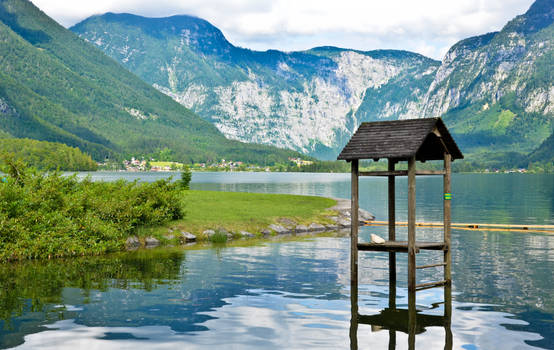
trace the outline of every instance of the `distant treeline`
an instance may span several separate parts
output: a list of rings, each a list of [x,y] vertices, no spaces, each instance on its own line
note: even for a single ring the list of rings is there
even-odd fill
[[[92,171],[97,169],[97,164],[90,156],[81,152],[78,148],[67,146],[67,145],[55,142],[40,141],[29,139],[23,139],[10,138],[6,139],[0,139],[0,154],[12,153],[16,158],[21,160],[28,165],[41,170],[54,170],[58,169],[64,171]]]

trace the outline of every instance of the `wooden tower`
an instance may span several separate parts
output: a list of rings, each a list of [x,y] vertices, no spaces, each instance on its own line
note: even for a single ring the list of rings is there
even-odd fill
[[[351,162],[351,293],[356,295],[356,304],[358,289],[358,251],[380,251],[389,253],[389,264],[390,286],[396,286],[396,252],[403,252],[408,254],[408,278],[409,306],[415,316],[415,291],[441,286],[448,286],[448,296],[445,289],[445,300],[450,299],[451,267],[450,225],[451,221],[451,162],[456,159],[463,159],[462,154],[440,118],[429,118],[392,121],[362,123],[340,154],[337,159]],[[359,203],[358,182],[359,176],[384,176],[388,178],[388,239],[383,243],[359,243],[358,238],[358,215]],[[433,242],[417,242],[416,237],[416,175],[437,175],[443,177],[444,200],[444,228],[441,241]],[[395,226],[395,176],[408,176],[408,241],[397,241]],[[416,284],[416,270],[441,266],[445,269],[443,279],[433,282]],[[421,250],[430,250],[443,251],[443,263],[416,266],[416,254]],[[388,159],[388,171],[359,172],[359,159],[372,159],[376,161],[384,158]],[[444,164],[443,170],[416,170],[416,161],[424,162],[430,160],[443,160]],[[395,170],[395,165],[403,160],[408,162],[408,170]],[[451,311],[445,308],[445,314]]]

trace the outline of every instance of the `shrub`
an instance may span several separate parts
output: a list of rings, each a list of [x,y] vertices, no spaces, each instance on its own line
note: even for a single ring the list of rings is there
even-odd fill
[[[14,260],[28,258],[44,258],[103,253],[121,249],[126,238],[140,226],[157,225],[184,217],[184,207],[182,191],[179,185],[164,179],[153,183],[143,183],[119,181],[110,183],[102,182],[91,182],[89,178],[79,182],[75,176],[65,177],[58,172],[46,173],[27,168],[19,161],[10,156],[4,156],[4,165],[2,171],[7,174],[4,182],[0,182],[0,260]]]

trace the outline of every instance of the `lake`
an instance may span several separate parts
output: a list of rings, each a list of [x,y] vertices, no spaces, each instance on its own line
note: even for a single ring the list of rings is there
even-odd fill
[[[161,248],[97,257],[0,265],[1,348],[32,349],[138,349],[205,348],[254,349],[345,349],[350,347],[349,237],[338,234],[303,238],[286,238],[265,242],[196,247]],[[454,349],[554,349],[554,236],[537,233],[452,230],[452,312],[451,329]],[[457,222],[530,224],[554,224],[554,175],[490,174],[454,174],[452,180],[452,221]],[[350,176],[346,174],[264,173],[193,173],[191,188],[205,190],[286,193],[350,198]],[[360,252],[359,310],[361,314],[377,314],[388,305],[388,254]],[[442,219],[442,179],[434,177],[417,177],[417,221],[438,221]],[[376,215],[376,220],[386,220],[386,179],[360,178],[360,206]],[[390,331],[360,323],[356,336],[359,348],[389,349],[393,336]],[[444,311],[442,287],[417,293],[417,307],[425,314],[438,315]],[[414,336],[417,349],[436,349],[445,347],[445,327],[427,327]],[[89,174],[93,180],[138,179],[152,181],[172,175],[168,173],[116,173],[98,172]],[[396,302],[399,307],[407,306],[406,255],[397,253],[398,281],[396,288]],[[407,219],[407,180],[400,177],[397,181],[397,219]],[[435,280],[443,273],[436,268],[417,272],[418,283]],[[408,349],[408,333],[394,332],[395,349]],[[360,232],[360,240],[368,240],[370,232],[386,236],[384,227],[363,227]],[[440,230],[417,227],[418,238],[440,237]],[[418,262],[433,263],[437,253],[427,252],[417,255]],[[399,228],[398,239],[406,236],[406,228]]]

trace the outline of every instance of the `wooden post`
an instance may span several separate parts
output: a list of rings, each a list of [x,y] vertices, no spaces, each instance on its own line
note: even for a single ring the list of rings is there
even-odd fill
[[[395,214],[395,176],[388,176],[388,241],[395,241],[395,221],[396,223]],[[395,252],[389,252],[389,285],[396,285],[396,256]],[[388,171],[395,171],[395,160],[388,158]]]
[[[355,293],[357,296],[358,288],[358,250],[357,246],[358,242],[358,228],[359,224],[358,215],[359,210],[358,209],[359,204],[358,201],[358,181],[359,163],[357,159],[351,161],[351,293]]]
[[[444,214],[443,212],[444,220],[444,230],[443,234],[444,242],[446,248],[444,252],[444,261],[445,265],[444,270],[444,280],[447,281],[447,284],[451,284],[451,198],[451,155],[445,152],[444,157],[444,169],[445,171],[443,184],[444,186],[444,197],[443,201],[444,205]]]
[[[451,328],[452,306],[451,285],[447,284],[444,288],[445,301],[444,306],[444,314],[445,322],[444,320],[445,336],[445,345],[444,350],[451,350],[453,346],[453,336]]]
[[[351,346],[350,347],[351,350],[357,350],[358,348],[357,334],[358,328],[358,297],[357,293],[351,293],[351,318],[350,329],[349,333]]]
[[[357,340],[358,318],[358,248],[358,228],[359,224],[358,215],[359,212],[358,193],[359,160],[351,160],[351,324],[350,331],[351,349],[356,350],[358,349]]]
[[[408,350],[415,350],[415,340],[417,325],[416,297],[416,293],[415,290],[411,291],[409,289],[408,294]]]
[[[409,159],[408,164],[408,288],[409,292],[415,292],[416,278],[416,249],[415,245],[416,239],[415,240],[416,208],[416,179],[415,175],[416,171],[415,156]]]

